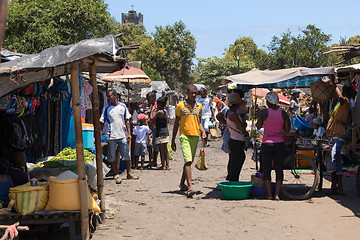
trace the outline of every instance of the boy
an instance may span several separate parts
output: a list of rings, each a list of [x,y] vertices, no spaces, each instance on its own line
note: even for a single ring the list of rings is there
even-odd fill
[[[25,184],[25,183],[29,182],[29,178],[27,173],[24,171],[23,167],[26,167],[26,156],[24,151],[16,151],[12,153],[11,161],[14,165],[9,168],[8,174],[10,177],[14,187]]]
[[[180,139],[181,147],[184,159],[184,164],[183,171],[179,187],[183,191],[187,191],[186,193],[187,197],[192,197],[195,193],[195,192],[192,186],[191,171],[191,165],[194,159],[199,138],[198,135],[200,130],[202,139],[206,139],[206,134],[200,122],[200,120],[202,113],[202,105],[196,102],[197,89],[195,85],[192,84],[187,87],[186,95],[187,93],[187,99],[184,101],[179,103],[176,108],[176,116],[174,125],[172,138],[172,142],[171,146],[174,151],[176,151],[175,137],[180,126]],[[187,182],[187,187],[185,184],[185,179]]]
[[[208,141],[209,129],[209,125],[210,121],[214,122],[215,120],[214,115],[214,111],[212,107],[212,102],[210,98],[208,97],[206,88],[202,87],[199,92],[200,95],[198,99],[197,97],[197,102],[201,104],[203,109],[203,113],[201,117],[201,123],[205,131],[207,136],[204,140],[204,147],[206,147],[208,146],[207,141]]]
[[[138,120],[141,124],[139,126],[135,126],[133,130],[133,135],[135,135],[136,136],[134,153],[135,159],[135,166],[138,167],[139,156],[141,156],[141,165],[140,170],[143,170],[144,166],[145,157],[148,153],[147,148],[147,143],[149,140],[149,135],[151,132],[150,128],[148,127],[146,122],[148,118],[147,115],[143,114],[139,114],[138,116]]]

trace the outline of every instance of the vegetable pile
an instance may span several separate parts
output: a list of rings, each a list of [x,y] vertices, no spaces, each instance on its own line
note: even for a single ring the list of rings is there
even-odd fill
[[[55,157],[51,159],[38,164],[38,166],[42,167],[51,168],[59,168],[65,170],[74,170],[77,168],[76,149],[71,149],[70,147],[66,147],[68,148],[65,148],[58,154]],[[84,150],[84,161],[85,163],[89,163],[94,162],[95,158],[95,155],[89,151],[85,149]]]

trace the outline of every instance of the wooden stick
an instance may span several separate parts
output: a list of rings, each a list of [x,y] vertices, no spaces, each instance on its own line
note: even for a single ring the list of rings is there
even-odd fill
[[[98,194],[100,201],[100,207],[102,214],[100,214],[103,221],[105,218],[104,214],[105,208],[104,185],[102,161],[102,155],[101,136],[101,132],[100,121],[99,102],[98,89],[96,77],[96,69],[95,62],[89,64],[90,82],[93,89],[92,96],[92,100],[94,131],[96,155],[97,181]]]
[[[79,66],[78,62],[70,63],[71,73],[71,78],[72,100],[72,106],[74,113],[75,137],[78,174],[81,209],[80,208],[81,216],[81,232],[82,240],[86,240],[89,239],[89,229],[88,210],[87,195],[88,193],[86,179],[84,157],[83,140],[81,120],[80,90],[79,87]]]

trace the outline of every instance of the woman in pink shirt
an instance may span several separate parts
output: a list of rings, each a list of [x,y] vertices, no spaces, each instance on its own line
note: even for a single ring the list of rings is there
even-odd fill
[[[283,178],[283,163],[285,156],[285,147],[284,143],[283,132],[289,132],[291,125],[287,113],[279,108],[276,104],[278,103],[279,99],[278,95],[274,92],[268,92],[265,98],[268,108],[263,110],[259,113],[259,118],[255,126],[259,129],[264,125],[264,133],[261,148],[262,163],[263,167],[265,186],[267,190],[267,198],[272,200],[271,183],[271,179],[272,161],[274,158],[274,168],[276,173],[276,177],[275,200],[279,200],[279,194],[282,186]]]

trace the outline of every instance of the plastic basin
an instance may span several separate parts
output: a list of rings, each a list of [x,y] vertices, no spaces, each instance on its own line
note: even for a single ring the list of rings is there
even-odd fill
[[[310,127],[306,121],[301,117],[298,115],[297,114],[293,123],[296,128],[300,130],[304,130],[308,128],[310,128]]]
[[[232,181],[228,182],[222,182],[217,184],[221,187],[221,188],[224,199],[229,200],[237,200],[246,199],[249,197],[251,189],[253,184],[250,182],[235,181]]]

